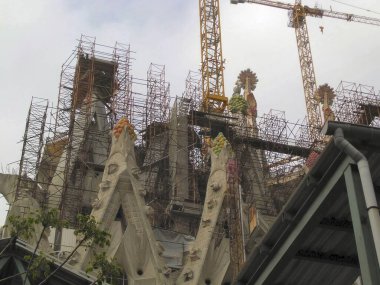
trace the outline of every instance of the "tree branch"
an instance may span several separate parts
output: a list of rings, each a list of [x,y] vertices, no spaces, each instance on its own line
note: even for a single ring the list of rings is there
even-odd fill
[[[17,237],[15,236],[13,236],[10,240],[9,242],[4,249],[0,252],[0,256],[8,249],[11,244],[13,244]]]
[[[87,241],[87,237],[84,237],[73,250],[63,262],[51,273],[42,281],[37,285],[40,285],[45,284],[51,277],[65,265],[74,254],[81,245],[86,241]]]
[[[18,276],[20,276],[26,273],[26,271],[24,272],[18,273],[14,275],[10,276],[7,277],[0,280],[0,284],[2,282]]]
[[[26,272],[26,274],[25,278],[23,282],[23,285],[25,285],[29,272],[31,266],[34,259],[39,246],[43,236],[43,234],[46,229],[46,227],[43,227],[43,228],[38,241],[33,253],[30,261],[29,262]]]

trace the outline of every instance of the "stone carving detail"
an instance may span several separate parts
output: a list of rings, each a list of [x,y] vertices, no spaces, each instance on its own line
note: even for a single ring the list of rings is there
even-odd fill
[[[107,258],[117,258],[124,269],[128,277],[128,284],[140,284],[145,281],[149,284],[170,284],[168,278],[170,271],[163,263],[160,256],[163,252],[163,247],[156,243],[149,219],[153,218],[153,208],[145,204],[145,193],[144,188],[139,176],[140,170],[137,165],[134,150],[134,141],[136,137],[133,128],[126,119],[121,119],[115,127],[112,133],[112,142],[110,154],[107,160],[106,165],[97,199],[93,203],[93,209],[91,215],[93,215],[102,229],[109,231],[120,208],[123,210],[123,214],[128,223],[128,230],[119,234],[120,242],[114,241],[115,247],[106,248]],[[90,249],[86,251],[82,248],[80,261],[77,266],[84,270],[96,249]]]
[[[191,269],[187,269],[185,270],[183,276],[184,274],[184,280],[185,282],[190,280],[193,279],[194,275],[193,277],[193,271]]]
[[[100,199],[96,198],[92,203],[93,204],[91,204],[94,209],[98,209],[100,208],[102,203]]]
[[[191,261],[194,261],[200,259],[200,256],[201,250],[197,248],[194,248],[190,250],[189,257]]]
[[[139,168],[137,167],[133,167],[131,170],[131,171],[134,176],[138,176],[141,172]]]
[[[205,227],[209,226],[211,222],[211,220],[209,219],[202,219],[202,226]]]
[[[196,247],[192,247],[186,258],[183,270],[180,275],[172,274],[170,269],[163,264],[162,257],[165,250],[160,243],[156,241],[152,228],[149,221],[153,216],[153,209],[145,203],[145,191],[140,175],[140,170],[137,165],[134,150],[134,145],[130,130],[126,124],[115,129],[112,136],[112,144],[110,154],[106,164],[106,170],[104,174],[97,199],[93,203],[93,209],[92,214],[103,229],[109,230],[120,208],[123,210],[123,214],[128,223],[128,230],[119,236],[120,240],[114,248],[106,250],[108,258],[116,257],[123,267],[128,277],[128,284],[188,284],[194,285],[201,284],[209,254],[213,241],[213,235],[227,189],[227,179],[226,175],[227,163],[231,152],[225,138],[219,139],[223,143],[214,151],[210,152],[211,160],[211,166],[204,207],[198,232],[195,242]],[[95,249],[80,252],[79,261],[76,266],[85,269]],[[224,249],[223,254],[229,254]]]
[[[217,201],[215,199],[211,199],[209,200],[208,200],[207,204],[207,208],[211,210],[212,209],[217,205]]]
[[[190,250],[188,258],[185,262],[184,269],[175,283],[179,285],[184,284],[194,285],[203,284],[204,271],[207,266],[206,261],[210,252],[214,252],[209,247],[213,248],[213,230],[215,227],[219,216],[227,188],[227,163],[229,158],[232,153],[230,146],[222,134],[220,133],[213,143],[214,147],[209,153],[211,157],[211,167],[208,182],[205,200],[206,202],[203,211],[200,226],[194,243],[197,247]],[[230,260],[228,256],[226,260]]]
[[[100,189],[104,191],[106,191],[110,188],[111,182],[108,180],[104,180],[106,181],[102,181],[99,185]]]
[[[154,209],[150,206],[146,205],[145,208],[145,213],[151,223],[153,222],[154,213]]]
[[[146,190],[144,188],[140,188],[138,191],[141,197],[145,197],[146,195]]]
[[[221,189],[221,185],[217,182],[213,182],[210,184],[210,188],[214,191],[216,192],[220,190]]]
[[[119,168],[120,167],[116,164],[112,164],[108,165],[108,174],[113,174],[117,172]]]
[[[163,273],[165,277],[166,275],[167,278],[171,276],[170,275],[172,271],[169,267],[165,266]]]
[[[157,241],[156,244],[156,246],[158,250],[158,254],[161,256],[163,253],[165,249],[164,248],[161,243],[162,242]]]

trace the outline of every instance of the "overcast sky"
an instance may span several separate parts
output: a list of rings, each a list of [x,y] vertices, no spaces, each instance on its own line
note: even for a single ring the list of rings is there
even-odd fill
[[[189,70],[198,70],[200,60],[200,46],[198,0],[82,0],[0,0],[0,89],[2,109],[0,113],[0,165],[5,172],[8,164],[20,159],[21,143],[31,96],[46,98],[55,103],[57,99],[61,65],[74,49],[81,34],[96,36],[97,42],[113,46],[115,41],[131,44],[131,49],[135,51],[132,73],[135,77],[145,78],[149,63],[165,64],[167,79],[171,85],[171,96],[179,95],[184,91],[185,79]],[[227,96],[231,95],[233,85],[240,70],[250,68],[257,73],[259,82],[255,91],[259,114],[266,113],[271,109],[286,111],[287,119],[294,122],[305,117],[305,105],[294,30],[287,27],[288,17],[285,10],[252,4],[231,5],[228,0],[221,0],[223,56],[226,60],[225,69],[225,85]],[[313,19],[308,17],[308,25],[317,84],[329,83],[335,89],[341,80],[375,86],[376,90],[380,90],[380,27],[334,19]],[[317,2],[322,8],[380,18],[380,0],[344,0],[340,1],[377,12],[371,13],[330,0]],[[6,208],[3,202],[0,206],[0,225]],[[303,1],[305,5],[314,6],[316,1]],[[320,32],[319,26],[324,26],[324,34]],[[15,164],[7,168],[18,168]]]

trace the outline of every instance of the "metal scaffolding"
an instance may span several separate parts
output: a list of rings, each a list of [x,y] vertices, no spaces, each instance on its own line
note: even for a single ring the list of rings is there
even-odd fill
[[[169,117],[169,108],[170,100],[169,93],[170,87],[169,83],[165,79],[165,66],[157,64],[151,63],[148,70],[147,75],[147,86],[146,105],[145,124],[145,128],[148,128],[151,124],[159,122],[161,123],[167,121]]]
[[[117,43],[113,47],[97,44],[95,38],[82,36],[77,47],[62,67],[57,107],[49,106],[47,100],[36,98],[32,99],[25,130],[16,194],[17,200],[32,196],[42,205],[59,208],[62,217],[74,224],[77,213],[90,213],[91,203],[96,196],[110,147],[110,130],[123,115],[134,125],[137,136],[135,147],[137,161],[141,170],[148,203],[154,209],[153,226],[168,229],[186,234],[196,235],[204,202],[210,169],[210,160],[207,151],[213,138],[221,131],[230,143],[234,154],[227,167],[228,193],[215,232],[216,237],[229,237],[231,244],[231,259],[235,276],[244,261],[244,243],[249,237],[250,231],[246,229],[252,218],[251,213],[273,219],[277,215],[311,165],[306,162],[316,158],[305,120],[295,123],[288,122],[284,112],[273,110],[254,118],[255,124],[248,126],[246,115],[226,112],[215,115],[202,110],[202,87],[199,73],[189,71],[183,95],[172,102],[169,93],[169,85],[165,77],[165,66],[151,63],[145,79],[134,78],[130,73],[131,65],[130,46]],[[373,87],[343,81],[336,90],[336,97],[332,107],[337,120],[374,126],[379,126],[380,100]]]
[[[379,119],[380,113],[380,97],[378,92],[377,95],[374,87],[355,83],[342,81],[336,90],[336,97],[334,102],[332,108],[338,121],[374,126],[379,127],[380,123]]]
[[[228,235],[231,244],[230,249],[230,265],[232,273],[232,276],[237,276],[245,260],[244,235],[243,223],[242,200],[238,162],[236,159],[230,159],[227,164],[227,176],[228,192],[226,198],[226,203],[228,222]]]
[[[82,35],[76,48],[62,66],[57,107],[49,106],[46,100],[33,98],[27,121],[24,137],[16,199],[20,198],[24,194],[25,181],[30,180],[28,189],[43,207],[48,204],[51,208],[58,208],[62,217],[75,224],[76,214],[91,212],[91,202],[96,194],[96,187],[93,187],[101,176],[108,154],[110,143],[109,131],[119,118],[126,115],[131,100],[130,59],[130,46],[116,43],[114,47],[110,47],[96,43],[95,38]]]
[[[47,116],[48,104],[48,100],[35,97],[32,98],[27,118],[23,140],[23,144],[19,168],[18,180],[17,183],[15,196],[15,200],[26,198],[30,196],[34,198],[41,203],[44,203],[46,198],[41,191],[37,191],[39,186],[37,182],[38,181],[37,177],[40,164],[41,155],[44,139],[45,127]]]
[[[195,203],[199,203],[199,189],[197,175],[197,171],[205,168],[204,161],[202,158],[201,141],[201,137],[199,135],[201,128],[194,126],[189,126],[188,130],[189,144],[189,162],[189,198]],[[197,110],[201,109],[202,105],[202,88],[201,75],[199,72],[189,71],[188,75],[185,82],[185,90],[182,97],[182,102],[188,102],[186,106],[188,106],[185,111],[186,116],[190,117],[190,121],[194,121],[194,114],[193,110]]]
[[[170,85],[165,81],[165,66],[151,63],[147,73],[145,107],[145,111],[143,119],[143,138],[145,142],[145,157],[143,165],[145,176],[144,186],[146,191],[154,196],[158,195],[162,191],[157,184],[157,180],[159,171],[165,171],[162,167],[162,163],[165,163],[168,154],[167,149],[168,125],[170,97],[169,96]],[[162,178],[165,176],[159,176]]]

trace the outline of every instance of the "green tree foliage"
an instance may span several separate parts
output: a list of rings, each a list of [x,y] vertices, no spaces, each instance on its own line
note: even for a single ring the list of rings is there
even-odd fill
[[[82,237],[79,243],[81,245],[90,246],[90,245],[102,247],[110,245],[110,234],[98,228],[98,224],[93,216],[79,214],[77,217],[77,227],[74,232],[78,237],[78,235]]]
[[[8,219],[8,224],[3,227],[5,228],[9,228],[10,230],[10,241],[0,253],[0,256],[8,250],[10,246],[13,246],[18,238],[24,239],[27,240],[31,238],[34,232],[34,227],[37,222],[36,217],[35,219],[34,215],[31,215],[26,218],[19,216],[10,216]]]
[[[100,285],[104,282],[108,282],[110,284],[115,285],[119,284],[118,280],[122,278],[123,274],[121,267],[117,264],[115,259],[108,261],[105,252],[99,254],[95,254],[92,261],[91,261],[89,266],[86,270],[87,274],[88,273],[96,271],[97,272],[96,277],[97,278],[92,284]]]
[[[32,283],[35,284],[40,281],[41,281],[45,278],[50,274],[53,263],[51,259],[45,253],[41,252],[40,251],[39,255],[35,256],[28,255],[24,257],[24,260],[28,262],[28,268],[26,272],[27,275],[25,276],[24,281],[24,285],[26,281],[28,276],[30,276]]]
[[[9,224],[5,226],[10,228],[10,232],[11,238],[19,238],[26,239],[26,240],[31,238],[34,232],[34,227],[38,222],[34,214],[32,213],[31,215],[27,217],[15,216],[10,216],[8,220]]]
[[[80,246],[85,246],[90,247],[88,246],[101,247],[108,246],[110,243],[110,234],[104,231],[99,229],[98,224],[93,216],[83,215],[79,214],[77,217],[77,227],[74,232],[76,235],[81,237],[81,239],[73,250],[62,263],[41,282],[38,284],[40,285],[44,284],[57,272],[65,265],[76,252]]]
[[[50,227],[59,228],[65,227],[69,223],[59,218],[59,213],[57,209],[47,209],[34,213],[30,213],[26,216],[10,216],[8,220],[11,238],[10,242],[2,251],[0,255],[4,253],[19,238],[27,240],[31,238],[35,233],[37,224],[42,225],[42,229],[36,246],[32,255],[25,256],[24,258],[28,265],[26,272],[20,273],[0,280],[0,282],[21,275],[26,274],[24,281],[24,285],[29,275],[34,284],[43,285],[66,264],[78,249],[81,246],[92,247],[92,246],[102,248],[110,244],[110,234],[100,229],[98,224],[93,216],[81,215],[77,215],[77,225],[74,232],[77,236],[81,237],[78,243],[71,253],[66,258],[55,270],[51,272],[53,262],[51,257],[40,251],[37,256],[37,251],[45,231]],[[118,272],[117,266],[112,262],[108,264],[102,258],[95,255],[94,269],[100,268],[100,272],[103,269],[111,270],[111,273],[116,276]]]
[[[39,256],[35,260],[37,250],[38,250],[41,241],[43,237],[45,231],[51,227],[60,228],[68,225],[67,221],[60,219],[58,209],[45,209],[36,213],[35,223],[39,223],[43,226],[38,240],[32,256],[26,256],[28,262],[28,266],[23,284],[25,283],[29,274],[32,276],[32,280],[36,280],[42,276],[46,278],[50,272],[50,267],[49,262],[46,256],[41,252]]]
[[[42,225],[45,229],[50,227],[61,228],[67,226],[68,226],[68,221],[64,220],[59,217],[59,213],[57,209],[49,209],[38,212],[36,218],[38,222],[42,224]]]

